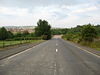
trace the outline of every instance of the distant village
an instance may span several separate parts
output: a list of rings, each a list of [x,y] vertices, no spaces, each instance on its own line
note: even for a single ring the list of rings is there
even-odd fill
[[[6,26],[4,27],[8,30],[6,31],[11,31],[13,33],[21,32],[28,31],[29,33],[33,33],[35,31],[34,27],[35,28],[34,26]]]

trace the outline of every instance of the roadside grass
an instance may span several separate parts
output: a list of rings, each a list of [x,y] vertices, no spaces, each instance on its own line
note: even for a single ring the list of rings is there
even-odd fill
[[[99,51],[100,51],[100,40],[98,41],[96,41],[91,43],[87,43],[85,42],[80,44],[86,46],[87,46],[91,48],[93,48]]]
[[[96,39],[98,40],[93,42],[89,43],[91,42],[84,42],[86,41],[81,42],[80,40],[80,44],[78,41],[79,41],[79,37],[77,36],[73,37],[75,36],[69,35],[71,36],[67,35],[64,35],[62,38],[65,40],[71,41],[75,43],[79,43],[78,44],[92,48],[93,48],[98,51],[100,51],[100,40]]]
[[[10,46],[23,44],[28,43],[37,43],[45,41],[43,40],[19,40],[15,41],[0,41],[0,48],[6,47]]]

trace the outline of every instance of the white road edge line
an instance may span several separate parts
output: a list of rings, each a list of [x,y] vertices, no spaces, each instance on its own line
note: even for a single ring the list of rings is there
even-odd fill
[[[33,48],[34,47],[27,49],[23,51],[13,55],[9,57],[7,57],[8,60],[12,58],[21,54],[28,51]]]
[[[97,57],[100,58],[100,56],[97,55],[91,52],[87,51],[87,50],[77,46],[74,46],[82,50],[84,50],[84,51]]]
[[[89,51],[78,46],[73,45],[73,46],[82,50],[86,52],[99,58],[100,58],[100,56],[97,55]],[[68,43],[71,45],[72,45],[69,41]]]
[[[23,51],[15,54],[4,59],[8,59],[8,60],[16,56],[26,52],[32,49],[37,47],[39,45],[36,45],[30,48],[26,49]],[[47,42],[47,41],[46,40],[46,42]]]
[[[34,46],[23,51],[15,54],[6,58],[7,59],[9,60],[10,59],[14,57],[24,53],[36,47],[38,47],[36,46],[38,45]]]

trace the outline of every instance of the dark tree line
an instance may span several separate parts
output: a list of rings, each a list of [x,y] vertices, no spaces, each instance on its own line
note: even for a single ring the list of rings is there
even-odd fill
[[[47,21],[45,20],[39,20],[37,23],[38,26],[35,28],[35,33],[29,33],[28,31],[13,33],[12,32],[5,30],[7,29],[3,27],[1,28],[0,29],[0,40],[7,40],[12,39],[10,40],[16,39],[14,40],[18,39],[16,40],[26,39],[24,38],[29,39],[42,39],[47,40],[51,39],[51,27]]]
[[[51,29],[52,36],[53,35],[59,35],[66,34],[68,32],[68,28],[61,28],[63,29],[59,28],[55,28],[57,29]]]
[[[36,36],[35,35],[34,33],[30,33],[27,31],[22,32],[12,33],[11,31],[7,31],[6,28],[2,27],[1,29],[0,27],[0,40],[10,40],[19,39],[20,40],[25,38],[30,39],[30,38],[33,39],[31,38]]]

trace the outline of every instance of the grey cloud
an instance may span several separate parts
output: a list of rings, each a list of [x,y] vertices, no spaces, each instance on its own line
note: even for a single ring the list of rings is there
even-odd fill
[[[18,10],[16,9],[20,9],[22,10],[24,8],[28,10],[28,14],[26,11],[26,15],[28,16],[23,16],[24,17],[20,16],[16,15],[16,14],[13,16],[12,12],[11,15],[5,15],[1,14],[0,15],[0,20],[1,18],[0,24],[3,25],[7,25],[11,24],[16,25],[25,25],[32,24],[33,26],[33,21],[35,26],[35,22],[36,24],[38,18],[42,17],[46,19],[48,19],[48,21],[50,21],[52,25],[58,26],[59,24],[59,27],[64,27],[64,25],[70,25],[72,26],[68,26],[71,27],[73,26],[71,25],[82,24],[88,22],[92,22],[99,23],[100,21],[100,14],[99,16],[100,10],[99,11],[100,7],[100,0],[0,0],[0,7],[3,7],[9,9],[6,11],[3,11],[3,13],[7,12],[7,14],[8,14],[9,11],[9,13],[15,10],[12,9]],[[76,11],[80,12],[77,10],[81,9],[89,7],[89,6],[91,7],[92,6],[96,6],[98,10],[93,11],[84,13],[73,13],[73,11]],[[24,12],[22,12],[22,16],[23,15]],[[18,13],[18,15],[20,11],[21,14],[21,12],[20,10]],[[44,11],[43,12],[43,13],[40,12]],[[19,8],[16,8],[17,7]],[[17,11],[16,12],[17,14]]]
[[[32,8],[35,6],[43,6],[56,5],[74,5],[84,3],[87,1],[85,0],[0,0],[0,5],[3,6],[15,7],[19,7]]]

